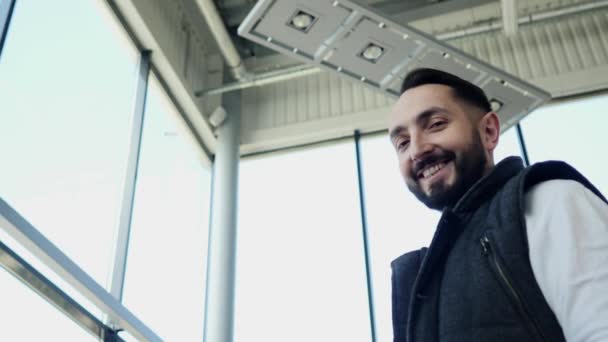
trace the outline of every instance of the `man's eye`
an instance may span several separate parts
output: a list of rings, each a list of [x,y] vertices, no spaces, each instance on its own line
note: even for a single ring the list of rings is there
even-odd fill
[[[409,144],[409,140],[403,140],[399,142],[398,141],[397,148],[399,151],[403,150],[407,148]]]
[[[445,121],[434,121],[436,122],[432,122],[429,127],[430,129],[434,129],[442,127],[445,123]]]

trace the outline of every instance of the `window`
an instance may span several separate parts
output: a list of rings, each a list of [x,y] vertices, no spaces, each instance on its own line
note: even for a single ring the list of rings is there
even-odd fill
[[[163,339],[169,341],[203,341],[203,332],[210,186],[211,179],[209,170],[204,168],[196,153],[196,147],[185,139],[186,132],[180,129],[179,115],[155,77],[150,76],[144,121],[139,169],[138,173],[125,281],[124,304],[130,310]]]
[[[136,50],[129,44],[117,23],[106,8],[99,7],[90,1],[71,0],[58,2],[36,1],[17,1],[0,63],[0,153],[3,157],[0,181],[0,193],[3,198],[98,282],[104,286],[108,274],[115,228],[117,227],[128,148],[135,81]]]
[[[362,234],[359,210],[354,146],[351,142],[244,160],[241,164],[236,298],[235,341],[371,341]]]
[[[605,109],[608,105],[608,95],[599,95],[580,99],[561,102],[540,108],[531,114],[522,121],[522,128],[531,162],[536,162],[546,160],[563,160],[570,164],[591,181],[605,196],[608,192],[608,178],[606,172],[608,161],[606,150],[608,150],[608,141],[605,130],[608,125],[608,118],[605,114]]]
[[[515,125],[501,134],[498,145],[494,151],[494,160],[495,164],[499,163],[503,159],[510,156],[517,156],[521,157],[521,151],[518,140]]]
[[[365,137],[361,140],[362,168],[367,215],[369,244],[377,336],[379,341],[392,341],[391,273],[390,264],[392,260],[405,253],[429,245],[439,218],[439,212],[432,211],[419,202],[408,190],[399,172],[396,154],[387,135]]]

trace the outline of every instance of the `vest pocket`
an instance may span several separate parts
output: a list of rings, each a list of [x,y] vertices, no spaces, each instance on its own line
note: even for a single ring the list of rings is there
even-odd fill
[[[519,313],[524,323],[535,340],[540,342],[547,341],[537,323],[532,317],[526,307],[521,297],[512,282],[500,258],[493,247],[493,242],[487,234],[479,238],[483,253],[487,258],[490,267],[501,285],[506,292],[512,303]]]

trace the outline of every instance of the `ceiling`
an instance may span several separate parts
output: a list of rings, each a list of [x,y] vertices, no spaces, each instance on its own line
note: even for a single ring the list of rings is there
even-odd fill
[[[332,72],[293,75],[260,85],[243,87],[248,80],[229,79],[222,50],[207,24],[196,0],[130,0],[118,2],[118,8],[145,49],[153,51],[152,62],[179,107],[182,118],[192,133],[195,142],[208,157],[214,155],[217,135],[209,117],[222,102],[220,94],[228,89],[242,89],[241,155],[245,155],[319,142],[351,135],[353,131],[368,132],[384,130],[384,116],[394,100],[382,92]],[[501,1],[477,0],[342,0],[366,6],[397,25],[406,24],[494,67],[516,76],[550,92],[553,97],[565,96],[608,88],[608,0],[539,0],[517,1],[517,14],[520,24],[516,36],[506,36],[500,26],[503,19]],[[258,1],[252,0],[214,0],[221,20],[247,70],[255,77],[265,73],[282,72],[285,68],[309,65],[286,53],[278,53],[237,35],[237,28]],[[308,4],[309,0],[301,0],[301,4]]]
[[[380,14],[390,18],[393,22],[402,23],[410,23],[426,19],[435,16],[443,15],[473,8],[492,3],[498,3],[498,0],[356,0],[355,2],[370,7]],[[242,58],[257,57],[263,57],[277,53],[248,40],[244,39],[236,34],[237,29],[258,0],[216,0],[215,2],[222,18],[229,32],[230,32]],[[480,20],[486,20],[486,18],[480,18]]]

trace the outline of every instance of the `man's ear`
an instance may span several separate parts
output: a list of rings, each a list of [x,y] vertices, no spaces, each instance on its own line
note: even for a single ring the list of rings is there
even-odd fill
[[[496,147],[498,143],[500,134],[500,121],[497,114],[492,111],[487,113],[483,116],[479,122],[479,126],[480,136],[483,145],[487,151],[492,152]]]

